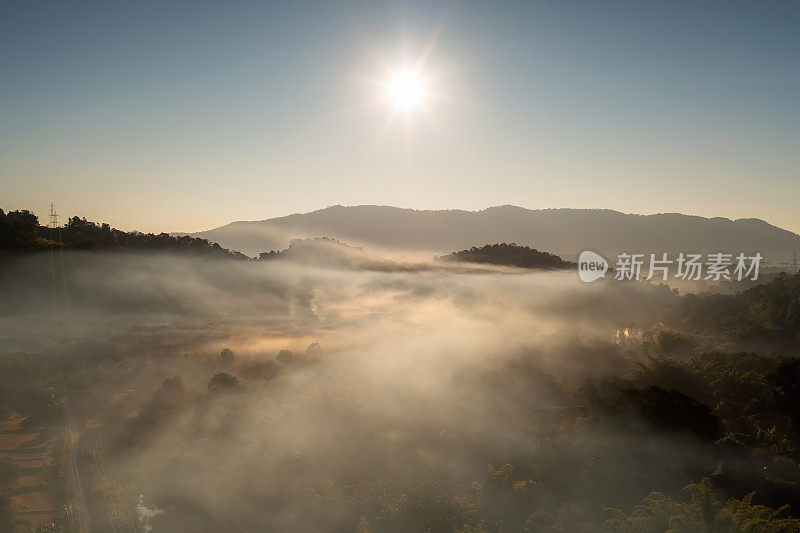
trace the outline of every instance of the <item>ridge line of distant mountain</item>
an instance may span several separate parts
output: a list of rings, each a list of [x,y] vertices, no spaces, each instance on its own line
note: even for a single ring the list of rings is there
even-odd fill
[[[682,213],[673,211],[647,214],[637,213],[629,213],[612,209],[600,208],[542,208],[532,209],[510,204],[506,204],[474,210],[456,208],[450,209],[422,209],[398,207],[389,205],[371,204],[361,204],[349,206],[338,204],[306,212],[297,212],[271,218],[256,220],[245,220],[233,221],[215,228],[193,232],[173,232],[169,234],[175,236],[192,235],[212,231],[238,224],[254,224],[283,221],[338,209],[348,209],[377,208],[412,213],[455,213],[469,215],[474,215],[502,209],[517,210],[528,213],[582,213],[586,212],[645,218],[674,216],[706,221],[723,221],[735,223],[746,222],[760,223],[770,227],[793,235],[800,236],[799,234],[772,224],[762,219],[754,217],[731,218],[725,217],[707,217]]]
[[[720,251],[758,253],[776,261],[789,260],[794,252],[800,252],[800,235],[756,218],[729,219],[722,217],[710,218],[679,213],[633,214],[607,209],[550,208],[534,210],[511,205],[497,206],[475,211],[459,210],[428,210],[372,205],[344,206],[336,205],[306,213],[296,213],[264,220],[233,222],[215,229],[192,233],[173,233],[204,238],[253,257],[264,250],[285,248],[291,239],[326,236],[355,245],[373,249],[426,251],[439,254],[468,248],[478,242],[510,242],[548,250],[569,260],[586,248],[607,255],[623,252],[690,252],[711,253]]]

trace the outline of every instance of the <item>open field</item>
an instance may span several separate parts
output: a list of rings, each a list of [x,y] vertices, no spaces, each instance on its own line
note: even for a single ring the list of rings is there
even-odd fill
[[[30,426],[26,416],[16,415],[9,420],[0,424],[0,456],[12,460],[19,468],[19,473],[13,484],[12,503],[19,506],[21,516],[30,523],[30,528],[38,528],[52,521],[57,515],[60,504],[52,485],[52,480],[48,479],[47,470],[57,465],[60,459],[54,455],[54,444],[59,435],[59,428]]]

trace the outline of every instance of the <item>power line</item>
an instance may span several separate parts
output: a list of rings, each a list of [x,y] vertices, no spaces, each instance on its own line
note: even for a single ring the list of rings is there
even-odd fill
[[[63,340],[63,336],[59,335],[58,340],[59,351],[58,366],[58,375],[61,409],[64,428],[63,433],[69,495],[72,502],[78,531],[82,533],[90,531],[89,519],[77,466],[77,454],[72,442],[72,430],[74,423],[71,417],[69,402],[64,374],[64,358],[66,349]],[[48,233],[51,251],[51,285],[53,312],[56,323],[61,323],[57,294],[55,248],[58,243],[61,258],[61,270],[63,275],[63,248],[55,203],[50,203]],[[56,244],[54,231],[57,231],[58,241]]]
[[[69,353],[67,343],[71,343],[71,322],[70,303],[64,257],[62,236],[55,204],[51,202],[49,214],[49,235],[51,243],[51,265],[53,284],[53,298],[54,312],[58,314],[56,292],[55,253],[56,237],[59,248],[59,261],[63,306],[63,322],[66,327],[65,335],[60,343],[59,376],[61,382],[63,414],[65,421],[65,432],[67,439],[69,486],[75,505],[79,533],[91,531],[89,515],[81,486],[75,450],[69,437],[76,421],[72,418],[63,370],[65,354]],[[87,442],[95,457],[100,483],[108,514],[109,524],[114,532],[133,532],[135,528],[123,487],[115,475],[109,452],[105,444],[101,430],[97,424],[97,416],[85,378],[81,376],[87,420],[85,435]]]

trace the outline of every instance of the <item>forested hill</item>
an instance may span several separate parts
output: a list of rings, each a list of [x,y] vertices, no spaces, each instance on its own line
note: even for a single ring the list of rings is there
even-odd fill
[[[157,234],[143,233],[134,231],[128,232],[112,228],[109,224],[92,222],[80,217],[70,217],[66,224],[54,230],[40,224],[37,216],[27,210],[11,211],[7,213],[0,209],[0,252],[23,252],[49,249],[51,244],[61,242],[66,249],[81,250],[131,250],[190,251],[222,257],[246,258],[242,254],[224,249],[217,244],[204,239],[186,236],[175,237],[165,233]]]
[[[436,258],[441,261],[455,261],[510,266],[523,268],[552,270],[561,269],[566,269],[576,266],[571,262],[565,261],[556,255],[519,245],[502,243],[487,245],[479,248],[473,247],[469,249],[456,252]]]
[[[735,340],[757,342],[765,344],[790,346],[796,349],[800,344],[800,272],[791,276],[781,274],[771,281],[732,295],[713,294],[687,295],[682,298],[679,305],[666,314],[664,321],[668,326],[694,334],[719,336]]]

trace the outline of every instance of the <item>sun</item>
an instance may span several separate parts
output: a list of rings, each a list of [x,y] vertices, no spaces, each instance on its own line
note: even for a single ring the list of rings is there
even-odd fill
[[[424,76],[418,71],[408,68],[402,68],[392,73],[385,85],[387,99],[398,109],[408,112],[421,107],[424,103],[428,95],[428,83]]]

